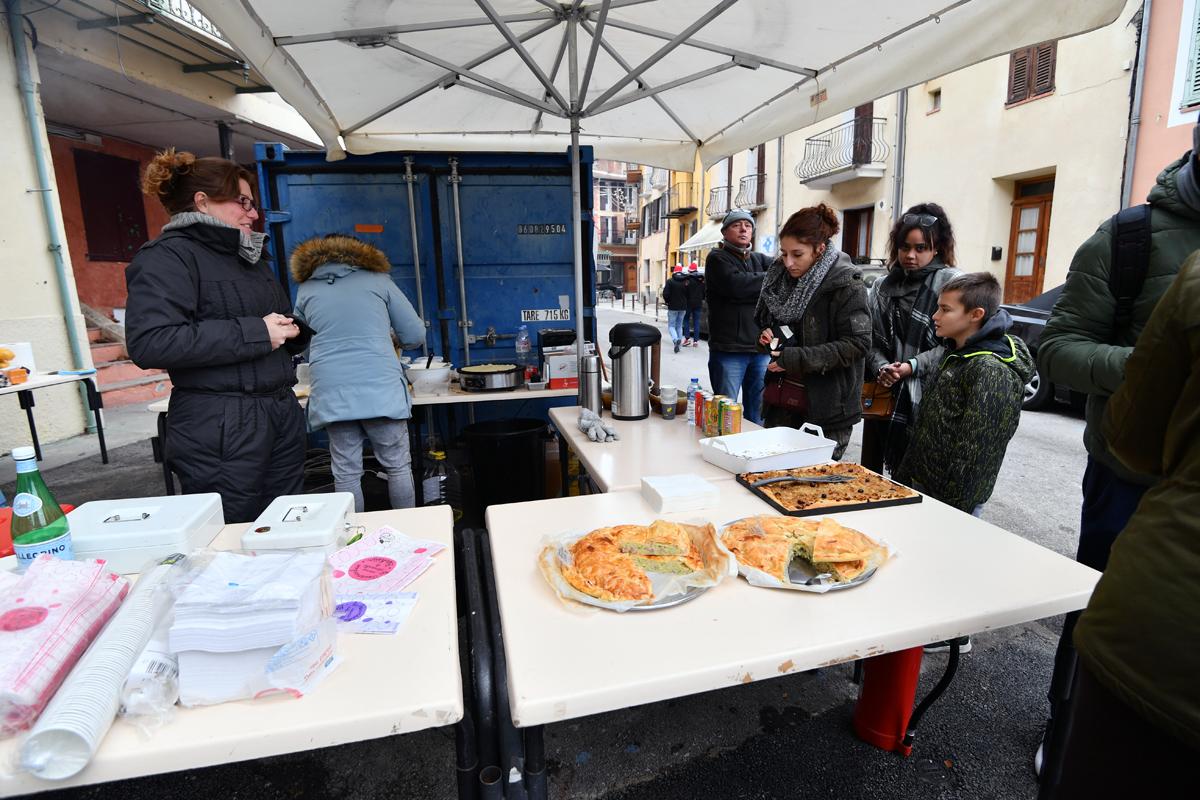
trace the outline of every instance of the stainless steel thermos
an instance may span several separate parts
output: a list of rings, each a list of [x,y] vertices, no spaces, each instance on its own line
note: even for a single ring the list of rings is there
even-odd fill
[[[615,420],[636,420],[648,418],[650,411],[649,393],[650,377],[650,351],[661,339],[660,331],[656,327],[643,323],[620,323],[612,328],[609,335],[610,345],[609,355],[612,365],[613,390],[612,415]]]

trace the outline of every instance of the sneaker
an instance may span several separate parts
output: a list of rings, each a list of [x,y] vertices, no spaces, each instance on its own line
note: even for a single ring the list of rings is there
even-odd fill
[[[679,353],[680,351],[681,344],[679,341],[675,341],[674,344],[674,353]]]
[[[690,338],[685,338],[682,343],[682,346],[687,347],[687,346],[691,346],[693,342],[691,338],[689,337]]]
[[[949,652],[952,642],[959,644],[959,653],[964,654],[969,653],[973,647],[969,636],[962,636],[955,639],[938,642],[927,645],[923,648],[925,653],[942,653]]]

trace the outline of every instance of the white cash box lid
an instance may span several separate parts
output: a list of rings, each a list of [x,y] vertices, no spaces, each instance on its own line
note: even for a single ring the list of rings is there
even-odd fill
[[[349,517],[354,509],[354,497],[348,491],[316,494],[283,496],[276,498],[242,534],[241,543],[243,549],[250,551],[327,547],[335,546],[340,535],[345,533]]]
[[[91,556],[120,550],[171,547],[180,550],[185,543],[193,548],[208,546],[224,524],[220,495],[216,493],[93,501],[82,504],[68,514],[72,545],[78,557],[81,551]],[[205,540],[196,541],[197,535]]]

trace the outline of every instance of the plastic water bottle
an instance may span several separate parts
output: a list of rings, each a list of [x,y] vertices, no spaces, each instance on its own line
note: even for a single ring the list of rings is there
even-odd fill
[[[16,447],[11,451],[16,464],[17,482],[12,504],[11,532],[18,570],[22,572],[40,555],[45,553],[61,559],[73,559],[68,519],[41,476],[33,447]]]
[[[515,340],[516,362],[524,368],[525,377],[527,381],[532,378],[531,371],[536,373],[536,366],[533,362],[532,351],[532,341],[526,325],[521,325]]]
[[[453,516],[455,523],[462,518],[461,486],[457,470],[446,459],[445,451],[435,450],[426,454],[431,461],[423,473],[422,484],[423,501],[426,506],[447,504],[451,506]]]
[[[693,376],[686,391],[687,402],[686,411],[687,422],[692,425],[695,425],[696,419],[696,396],[700,389],[699,379]]]

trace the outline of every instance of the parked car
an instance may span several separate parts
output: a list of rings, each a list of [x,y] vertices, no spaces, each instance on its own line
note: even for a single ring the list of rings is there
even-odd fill
[[[1060,285],[1024,303],[1002,305],[1013,319],[1012,333],[1024,340],[1035,360],[1035,370],[1033,376],[1026,385],[1022,408],[1028,410],[1043,409],[1054,400],[1080,406],[1086,399],[1086,395],[1042,379],[1036,368],[1037,351],[1041,335],[1055,303],[1062,292],[1064,286]]]
[[[612,299],[619,302],[623,296],[624,290],[622,286],[618,284],[609,282],[610,283],[600,283],[596,285],[597,295],[597,299]]]

